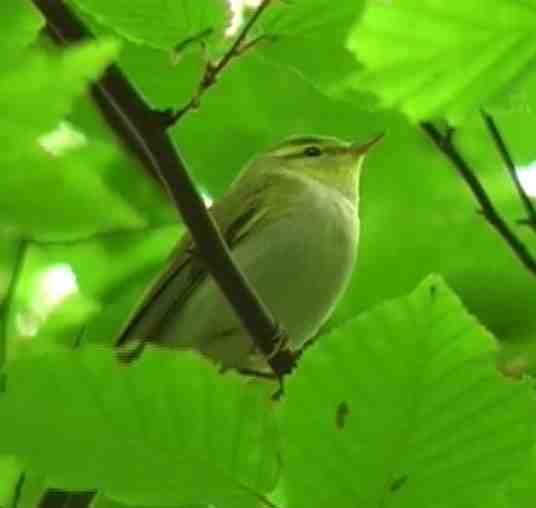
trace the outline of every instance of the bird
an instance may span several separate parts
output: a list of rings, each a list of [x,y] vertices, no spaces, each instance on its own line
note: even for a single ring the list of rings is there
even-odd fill
[[[367,142],[348,142],[326,136],[294,136],[256,155],[248,162],[224,195],[210,207],[210,212],[230,248],[235,261],[266,306],[287,333],[290,351],[298,351],[315,336],[331,314],[349,282],[356,260],[360,227],[359,214],[359,182],[364,159],[368,152],[384,136],[380,135]],[[152,343],[176,350],[195,350],[224,369],[262,369],[267,366],[266,361],[242,326],[235,312],[203,265],[191,236],[186,233],[171,254],[164,269],[151,284],[123,326],[117,342],[118,346]]]

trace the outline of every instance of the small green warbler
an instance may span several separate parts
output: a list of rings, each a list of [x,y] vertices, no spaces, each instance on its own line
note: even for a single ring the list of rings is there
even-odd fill
[[[363,161],[367,152],[382,136],[366,143],[348,143],[328,137],[300,137],[292,138],[253,158],[239,175],[224,197],[213,205],[211,212],[231,249],[235,260],[266,305],[288,333],[290,349],[297,350],[315,335],[330,315],[349,282],[357,251],[359,228],[359,180]],[[224,367],[241,368],[254,368],[265,364],[231,307],[195,254],[195,247],[189,235],[185,235],[171,256],[167,270],[159,276],[122,332],[119,344],[135,341],[148,341],[179,349],[195,349]]]

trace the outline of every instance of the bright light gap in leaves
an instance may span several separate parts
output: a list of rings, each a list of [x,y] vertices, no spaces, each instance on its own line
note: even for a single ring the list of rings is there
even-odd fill
[[[525,166],[521,166],[516,169],[517,174],[520,182],[527,195],[531,197],[536,198],[536,161],[534,161],[529,164]]]
[[[87,138],[83,133],[76,129],[67,121],[61,121],[55,129],[45,134],[38,138],[38,143],[45,151],[54,156],[58,157],[69,151],[87,145]]]
[[[231,18],[229,26],[224,34],[228,37],[231,37],[237,34],[244,21],[244,13],[245,9],[257,7],[261,2],[263,0],[228,0],[230,6],[231,12]]]
[[[29,307],[20,312],[16,315],[15,322],[17,334],[22,337],[31,337],[35,336],[53,310],[60,305],[68,298],[79,291],[76,275],[69,264],[62,263],[51,266],[42,272],[38,277]]]

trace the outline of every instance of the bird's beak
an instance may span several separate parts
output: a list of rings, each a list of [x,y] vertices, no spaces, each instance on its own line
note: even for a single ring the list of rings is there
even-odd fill
[[[365,143],[357,142],[353,143],[348,149],[348,152],[353,156],[357,158],[364,155],[375,145],[383,140],[384,134],[382,133]]]

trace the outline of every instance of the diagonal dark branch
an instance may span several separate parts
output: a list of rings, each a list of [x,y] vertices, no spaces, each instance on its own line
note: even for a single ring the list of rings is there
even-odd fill
[[[215,64],[210,61],[206,63],[204,73],[201,79],[197,90],[187,104],[177,111],[173,112],[164,113],[168,118],[164,120],[166,126],[170,127],[177,123],[183,116],[189,112],[198,108],[202,97],[206,91],[214,85],[217,81],[218,76],[222,73],[232,60],[242,55],[245,51],[265,38],[264,36],[257,37],[252,41],[245,43],[246,39],[255,24],[272,0],[263,0],[248,20],[230,47],[219,61]]]
[[[501,236],[506,242],[517,257],[530,272],[536,275],[536,260],[522,241],[514,233],[496,209],[486,191],[470,167],[453,144],[452,135],[453,130],[449,130],[445,136],[430,122],[422,122],[421,127],[428,136],[429,136],[439,149],[451,162],[459,174],[464,180],[479,203],[481,207],[481,211],[488,222]]]
[[[512,180],[515,186],[520,199],[526,211],[527,217],[522,223],[529,225],[536,232],[536,208],[522,186],[516,171],[515,165],[509,151],[493,117],[484,111],[482,111],[482,115],[488,129],[494,141]]]

